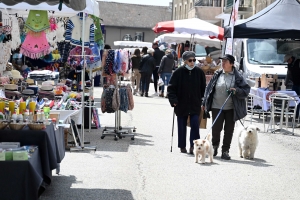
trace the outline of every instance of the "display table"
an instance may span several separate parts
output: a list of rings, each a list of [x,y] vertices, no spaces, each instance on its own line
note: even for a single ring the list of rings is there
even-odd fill
[[[40,158],[39,149],[36,149],[34,153],[31,156],[28,161],[0,161],[0,178],[1,176],[0,183],[0,199],[5,200],[11,200],[9,199],[18,200],[34,200],[38,198],[45,189],[43,185],[42,186],[43,180],[43,171]]]
[[[52,170],[59,168],[59,164],[65,156],[64,135],[63,126],[55,129],[53,124],[49,124],[45,130],[38,131],[34,130],[29,130],[25,128],[21,131],[16,131],[7,129],[5,130],[1,130],[0,138],[0,142],[20,142],[21,146],[28,145],[34,145],[38,146],[40,157],[40,170],[37,168],[33,168],[41,172],[42,181],[49,185],[51,184],[52,176]],[[19,173],[18,177],[21,179],[26,176],[30,172],[25,172],[22,165],[16,165],[11,173],[13,174],[7,174],[8,177],[14,177],[16,173]],[[31,184],[35,177],[30,175],[26,180],[29,180],[25,185],[24,182],[15,182],[16,186],[14,187],[19,187],[18,183],[22,187],[26,187]],[[28,196],[27,192],[34,193],[38,193],[39,188],[35,188],[35,191],[28,191],[23,189],[19,191],[14,189],[14,192],[19,193],[23,196]],[[12,180],[12,178],[4,179],[0,175],[0,185],[6,184],[8,182]],[[6,192],[1,189],[0,191],[3,192],[8,196],[10,196],[9,191]],[[1,161],[4,163],[13,161]]]
[[[262,109],[266,111],[270,109],[270,103],[267,101],[270,101],[270,95],[274,93],[281,93],[286,94],[290,96],[295,98],[298,102],[299,104],[300,100],[295,91],[291,91],[287,90],[283,91],[271,91],[259,88],[257,88],[251,87],[250,93],[260,97],[262,98],[262,100],[256,99],[254,97],[253,103],[254,107],[256,105],[258,105],[263,108]],[[294,102],[292,101],[290,101],[289,104],[291,106],[296,106]]]
[[[65,123],[68,123],[70,118],[72,118],[77,124],[81,124],[82,122],[82,110],[80,109],[78,110],[52,110],[51,109],[50,114],[59,113],[60,115],[59,121],[60,120],[61,120]]]

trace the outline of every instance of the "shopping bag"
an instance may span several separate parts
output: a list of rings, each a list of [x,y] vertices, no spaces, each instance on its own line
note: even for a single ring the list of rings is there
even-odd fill
[[[202,129],[206,129],[207,127],[207,119],[203,119],[203,117],[204,111],[202,111],[200,112],[199,121],[199,128]],[[190,127],[190,116],[188,116],[187,122],[187,126]]]
[[[158,86],[163,86],[164,84],[164,80],[163,82],[162,78],[159,78],[158,82]]]

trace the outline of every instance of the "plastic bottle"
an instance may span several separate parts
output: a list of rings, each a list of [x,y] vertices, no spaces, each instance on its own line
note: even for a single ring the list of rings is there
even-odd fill
[[[17,112],[14,112],[11,118],[11,121],[12,119],[15,123],[17,121],[17,117],[18,117],[16,113]]]

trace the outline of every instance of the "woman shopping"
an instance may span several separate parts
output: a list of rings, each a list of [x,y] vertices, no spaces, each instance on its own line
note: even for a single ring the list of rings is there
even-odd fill
[[[165,86],[168,86],[170,80],[171,74],[172,76],[172,71],[175,66],[175,63],[173,53],[172,55],[171,50],[166,50],[165,54],[167,54],[162,58],[159,69],[158,70],[158,74],[162,79],[164,82],[164,84],[165,85],[161,86],[161,92],[159,95],[160,97],[164,97],[164,92]],[[167,94],[166,97],[167,99]]]
[[[209,111],[212,111],[212,118],[213,122],[217,117],[217,119],[212,129],[212,142],[214,150],[214,156],[216,156],[218,152],[218,148],[220,143],[220,135],[224,124],[224,134],[223,141],[221,158],[226,160],[230,160],[229,151],[231,143],[234,130],[235,122],[243,118],[247,115],[246,104],[245,98],[246,99],[250,91],[250,87],[247,83],[243,77],[239,72],[234,66],[235,59],[232,55],[226,54],[225,56],[220,58],[222,61],[222,68],[215,72],[206,89],[204,97],[202,110],[205,110],[205,116],[209,118]],[[219,116],[217,116],[225,101],[231,93],[231,95],[224,107]]]
[[[182,57],[184,61],[184,65],[180,67],[175,71],[171,77],[167,90],[168,99],[172,107],[174,107],[174,111],[177,116],[178,130],[178,146],[182,153],[187,153],[186,144],[187,124],[188,116],[190,116],[190,124],[191,128],[190,135],[190,146],[189,153],[193,154],[193,140],[200,139],[199,126],[199,115],[200,115],[202,99],[204,95],[206,84],[206,80],[204,72],[199,68],[195,66],[195,53],[191,51],[187,51],[183,53]]]
[[[140,87],[140,83],[141,75],[139,71],[139,67],[141,60],[140,49],[135,49],[134,53],[131,59],[132,63],[132,75],[131,79],[133,88],[134,88],[135,84],[136,81],[136,89],[134,89],[134,93],[132,94],[136,95],[139,91]]]

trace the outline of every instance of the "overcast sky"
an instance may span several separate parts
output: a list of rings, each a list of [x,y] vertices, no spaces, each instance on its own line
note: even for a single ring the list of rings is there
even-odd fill
[[[152,5],[165,6],[169,6],[169,2],[172,2],[172,0],[105,0],[103,1],[115,2],[124,3],[139,4]],[[99,2],[100,4],[101,7],[101,2],[102,0]]]

